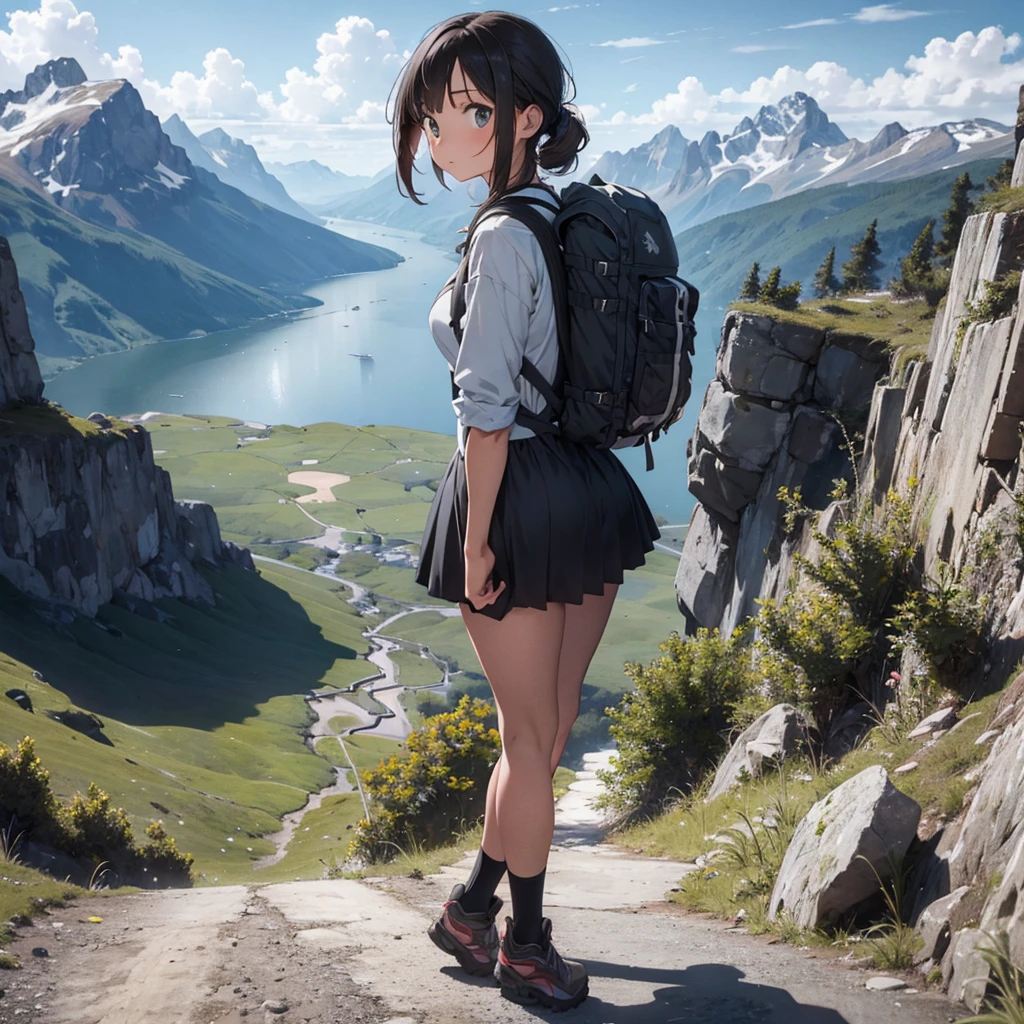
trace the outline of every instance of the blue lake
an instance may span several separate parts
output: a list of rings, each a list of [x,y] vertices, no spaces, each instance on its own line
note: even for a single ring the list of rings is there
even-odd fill
[[[361,222],[333,221],[330,226],[344,234],[399,251],[407,261],[393,269],[324,280],[303,289],[324,303],[307,311],[201,337],[170,341],[91,359],[47,382],[46,396],[82,417],[96,410],[117,416],[153,411],[222,415],[274,424],[306,425],[329,420],[355,425],[390,424],[452,435],[453,451],[455,424],[447,365],[426,328],[429,304],[454,268],[456,258],[420,241],[417,235]],[[692,431],[704,386],[712,371],[717,324],[710,310],[698,317],[698,358],[694,374],[694,393],[682,421],[652,446],[656,467],[647,473],[642,448],[617,452],[640,486],[653,511],[674,524],[687,522],[694,502],[686,487],[686,441]],[[373,361],[357,359],[351,353],[371,353]]]

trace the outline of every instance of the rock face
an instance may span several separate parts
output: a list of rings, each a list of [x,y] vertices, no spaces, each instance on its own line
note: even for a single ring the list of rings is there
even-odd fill
[[[708,386],[689,450],[689,488],[700,502],[689,528],[676,579],[677,600],[691,630],[700,625],[730,631],[755,611],[755,599],[768,596],[788,574],[788,555],[780,546],[778,490],[783,486],[824,493],[842,469],[838,458],[839,428],[826,409],[855,413],[869,407],[875,383],[889,366],[885,347],[868,338],[775,320],[733,309],[725,318],[715,380]]]
[[[14,404],[35,404],[40,401],[43,391],[43,383],[34,351],[35,345],[29,326],[24,298],[19,286],[17,270],[7,239],[0,237],[0,410]]]
[[[710,801],[723,794],[736,785],[744,771],[752,777],[760,776],[764,761],[781,761],[799,747],[806,736],[807,724],[802,713],[792,705],[782,704],[770,709],[744,730],[729,751],[718,768],[711,788],[706,799]]]
[[[213,591],[197,566],[235,564],[253,568],[249,551],[222,541],[213,508],[200,502],[175,502],[168,474],[154,463],[150,434],[142,427],[117,423],[101,415],[78,421],[40,400],[43,388],[14,265],[5,239],[0,239],[0,322],[3,328],[0,362],[0,574],[29,596],[62,602],[89,616],[114,598],[148,602],[167,595],[213,602]]]
[[[875,765],[846,781],[817,803],[800,822],[784,858],[770,900],[769,911],[772,916],[788,912],[798,927],[809,928],[833,921],[879,891],[873,867],[884,880],[889,873],[887,857],[901,858],[915,837],[921,811],[916,802],[895,788],[882,767]],[[857,856],[867,857],[870,865]]]

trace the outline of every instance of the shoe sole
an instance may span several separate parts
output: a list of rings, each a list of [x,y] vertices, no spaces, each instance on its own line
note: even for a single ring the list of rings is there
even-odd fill
[[[558,1012],[574,1008],[582,1003],[589,995],[589,979],[585,979],[581,990],[573,996],[563,999],[550,995],[534,986],[524,979],[516,971],[499,964],[495,971],[495,975],[501,987],[502,996],[521,1005],[533,1005],[538,1004],[548,1009]]]
[[[482,963],[452,937],[448,932],[435,921],[428,927],[428,934],[432,941],[443,951],[455,957],[466,972],[474,976],[483,977],[493,974],[496,961]]]

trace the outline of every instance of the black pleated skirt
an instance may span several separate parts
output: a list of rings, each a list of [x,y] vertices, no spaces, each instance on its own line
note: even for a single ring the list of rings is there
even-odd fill
[[[602,595],[605,583],[623,583],[623,571],[641,566],[660,534],[648,504],[625,466],[611,450],[598,449],[546,433],[509,441],[506,470],[497,495],[487,542],[495,555],[494,586],[505,580],[506,586],[496,601],[477,610],[465,596],[464,546],[468,500],[464,456],[456,449],[441,479],[430,508],[421,543],[416,579],[433,597],[467,605],[471,611],[501,620],[511,607],[546,608],[547,601],[582,604],[584,594]]]

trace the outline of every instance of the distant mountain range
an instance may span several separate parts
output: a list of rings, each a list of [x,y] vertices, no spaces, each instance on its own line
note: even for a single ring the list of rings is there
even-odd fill
[[[1010,157],[1014,152],[1013,131],[1007,126],[981,118],[908,131],[893,121],[869,142],[848,138],[808,94],[797,91],[774,105],[763,105],[754,117],[744,117],[729,134],[708,131],[699,142],[688,140],[675,125],[664,128],[646,142],[623,153],[609,150],[585,171],[551,182],[557,186],[572,180],[587,180],[596,172],[602,179],[638,188],[653,197],[664,210],[675,233],[718,217],[810,190],[841,183],[847,185],[910,179],[977,160]],[[429,171],[417,179],[429,205],[422,209],[397,193],[393,170],[388,178],[315,211],[346,219],[364,220],[424,232],[427,240],[445,244],[473,212],[465,187],[451,181],[452,193],[442,191]]]
[[[349,175],[334,170],[314,159],[290,163],[265,162],[263,166],[281,182],[290,194],[300,203],[310,206],[329,204],[340,200],[344,195],[369,186],[383,174],[392,173],[390,166],[375,176]]]
[[[253,147],[217,128],[197,137],[176,113],[162,123],[163,131],[174,144],[184,149],[192,164],[214,174],[219,180],[276,209],[312,223],[320,224],[319,218],[314,217],[289,194],[282,182],[266,170]]]
[[[744,117],[730,134],[708,131],[699,142],[688,140],[672,125],[646,143],[624,153],[606,152],[590,171],[605,179],[640,188],[658,201],[675,231],[736,211],[823,186],[909,179],[981,159],[1011,157],[1014,150],[1012,128],[986,119],[949,122],[908,132],[897,121],[886,126],[868,143],[849,138],[826,115],[811,96],[799,91],[772,105],[763,105],[754,117]]]
[[[42,64],[27,76],[24,89],[0,94],[0,232],[9,238],[19,269],[39,350],[44,355],[67,357],[119,349],[150,340],[238,325],[257,317],[318,304],[299,292],[304,284],[326,276],[393,266],[402,258],[389,250],[350,239],[255,200],[192,162],[185,150],[172,142],[132,85],[125,80],[89,81],[77,61],[67,58]]]

